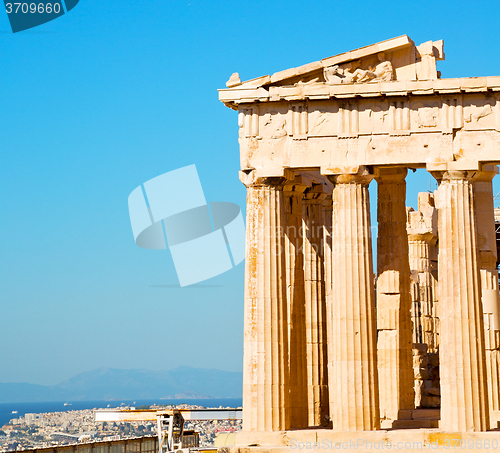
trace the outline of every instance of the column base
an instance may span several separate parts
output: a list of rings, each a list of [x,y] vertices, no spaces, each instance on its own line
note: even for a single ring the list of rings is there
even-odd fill
[[[236,434],[236,445],[218,446],[218,453],[290,453],[295,450],[304,452],[339,451],[355,450],[359,452],[371,452],[378,450],[390,449],[400,452],[420,452],[425,449],[441,451],[449,450],[453,447],[469,451],[494,451],[500,448],[500,430],[485,432],[461,432],[455,433],[445,432],[437,428],[431,429],[397,429],[372,431],[338,432],[327,429],[313,429],[294,430],[275,432],[240,432]]]
[[[500,411],[496,410],[490,412],[490,425],[491,429],[500,429]]]
[[[381,429],[409,429],[432,428],[438,428],[439,426],[440,409],[412,409],[414,410],[384,411],[385,418],[381,419]]]

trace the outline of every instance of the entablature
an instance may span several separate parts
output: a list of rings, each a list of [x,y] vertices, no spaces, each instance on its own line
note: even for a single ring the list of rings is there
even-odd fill
[[[306,65],[244,82],[234,73],[227,85],[228,89],[219,90],[219,98],[225,105],[238,111],[241,171],[255,171],[258,176],[282,176],[284,169],[317,168],[326,176],[362,166],[398,165],[416,168],[445,163],[476,162],[476,165],[500,162],[500,77],[485,77],[442,79],[436,69],[436,60],[444,59],[443,43],[430,41],[418,47],[406,35]]]

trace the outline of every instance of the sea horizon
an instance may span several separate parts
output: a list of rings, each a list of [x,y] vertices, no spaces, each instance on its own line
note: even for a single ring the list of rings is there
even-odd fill
[[[202,406],[207,407],[241,407],[242,403],[242,398],[195,398],[191,399],[187,398],[171,399],[155,398],[157,399],[142,399],[130,400],[124,399],[102,400],[80,401],[38,402],[28,402],[0,403],[0,428],[12,419],[21,417],[28,413],[68,412],[74,410],[102,409],[103,408],[117,408],[127,406],[132,406],[136,407],[146,405],[176,405],[185,404]],[[12,412],[17,410],[17,414]]]

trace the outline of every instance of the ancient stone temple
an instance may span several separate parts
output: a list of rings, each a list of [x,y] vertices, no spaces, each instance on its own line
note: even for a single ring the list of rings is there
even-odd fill
[[[386,439],[383,428],[420,428],[416,406],[414,364],[415,356],[439,354],[440,394],[439,433],[475,433],[489,430],[499,408],[499,304],[492,183],[500,157],[500,77],[442,79],[435,62],[444,59],[443,41],[430,41],[418,46],[406,35],[339,55],[244,82],[234,73],[219,94],[221,102],[238,112],[241,165],[240,179],[247,186],[247,236],[245,293],[243,413],[243,430],[237,437],[237,447],[265,448],[291,445],[300,438],[304,442],[350,439],[352,431]],[[406,171],[425,167],[440,184],[436,194],[421,194],[417,211],[406,210]],[[377,257],[374,271],[368,185],[374,179],[377,185]],[[428,441],[435,435],[426,431],[418,437]]]

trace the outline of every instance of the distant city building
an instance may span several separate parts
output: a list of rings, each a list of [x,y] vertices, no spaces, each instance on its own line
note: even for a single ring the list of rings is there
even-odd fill
[[[93,410],[72,411],[35,414],[29,414],[12,420],[0,429],[7,434],[0,437],[0,453],[15,451],[29,451],[47,449],[67,445],[84,444],[88,442],[103,442],[124,441],[134,443],[133,439],[141,439],[141,452],[146,453],[155,451],[154,445],[146,446],[147,442],[154,442],[157,435],[156,422],[147,421],[117,422],[95,422]],[[186,446],[198,445],[212,447],[217,431],[241,430],[241,420],[202,420],[185,422]],[[202,409],[198,406],[181,405],[187,409]],[[164,409],[164,406],[154,407],[158,409]]]
[[[81,435],[74,435],[66,433],[60,432],[55,432],[50,435],[50,437],[55,441],[66,442],[70,442],[77,443],[80,436]]]

